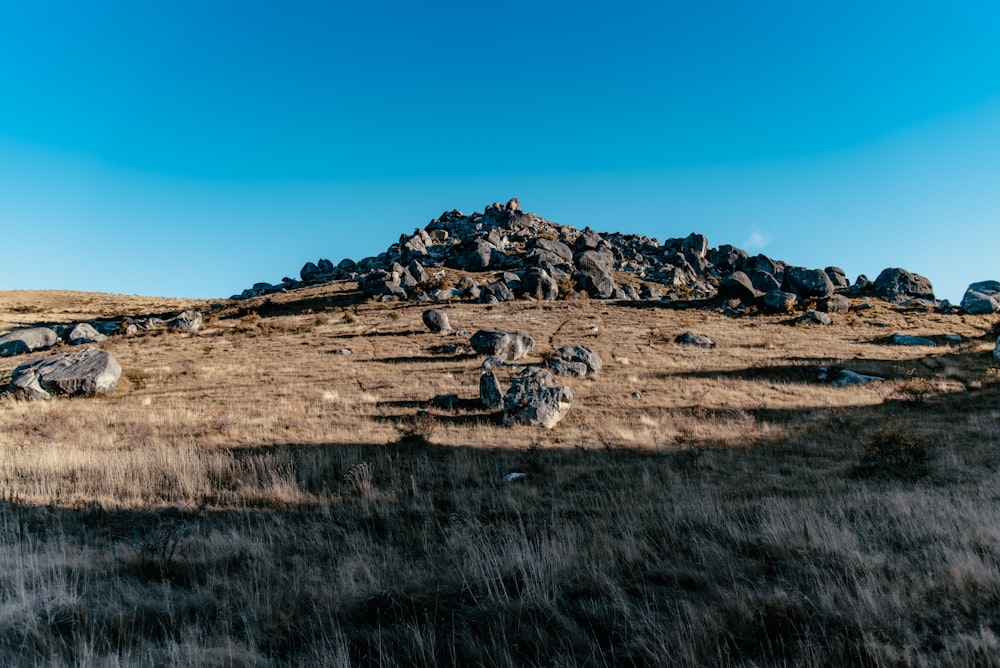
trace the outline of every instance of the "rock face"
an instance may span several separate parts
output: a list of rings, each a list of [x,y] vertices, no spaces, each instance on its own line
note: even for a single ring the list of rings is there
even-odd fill
[[[16,394],[32,399],[49,399],[54,395],[78,396],[106,393],[114,388],[120,378],[122,370],[114,356],[107,352],[94,348],[89,348],[81,351],[54,356],[33,361],[18,367],[13,372],[9,388]]]
[[[551,374],[546,370],[539,367],[528,367],[514,380],[503,401],[504,407],[503,423],[508,426],[517,425],[536,426],[551,429],[562,419],[571,407],[573,399],[572,391],[567,387],[556,384]]]
[[[887,268],[882,271],[873,283],[873,295],[894,303],[902,303],[915,298],[926,299],[931,301],[935,299],[931,283],[927,278],[900,268]]]
[[[470,339],[470,343],[475,351],[479,354],[496,358],[503,362],[509,362],[520,358],[527,354],[535,345],[534,339],[524,333],[506,331],[501,329],[478,330]]]
[[[1000,311],[1000,282],[991,280],[974,283],[968,287],[961,302],[961,308],[971,314],[987,314]]]
[[[445,312],[439,309],[429,309],[422,312],[422,320],[426,327],[433,333],[444,334],[452,331],[448,316]]]
[[[7,334],[0,336],[0,357],[12,356],[46,349],[56,344],[60,339],[54,330],[44,327],[34,327],[15,330]]]

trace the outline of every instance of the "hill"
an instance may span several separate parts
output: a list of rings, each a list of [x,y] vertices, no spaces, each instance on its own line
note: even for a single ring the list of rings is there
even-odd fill
[[[994,492],[1000,482],[1000,406],[995,317],[848,293],[849,309],[825,326],[798,321],[823,296],[788,313],[769,313],[753,299],[678,294],[676,299],[439,301],[455,330],[514,329],[530,334],[536,345],[525,357],[496,368],[504,383],[565,345],[589,345],[605,362],[598,374],[558,380],[573,391],[572,408],[553,429],[508,425],[478,401],[482,362],[463,335],[430,333],[421,321],[428,304],[413,298],[381,301],[350,275],[215,304],[76,293],[0,293],[0,320],[6,326],[114,320],[200,308],[206,316],[196,333],[157,328],[97,344],[120,360],[124,377],[109,395],[37,402],[0,398],[0,525],[6,558],[0,581],[6,615],[0,626],[0,658],[5,664],[230,665],[995,665],[1000,624],[1000,505]],[[885,380],[840,388],[829,382],[843,368]],[[26,357],[0,357],[0,386]],[[713,348],[682,343],[686,331],[709,336]],[[924,337],[924,345],[897,345],[894,333]],[[469,269],[447,268],[458,284],[465,275],[488,283]],[[615,270],[616,286],[631,279]]]

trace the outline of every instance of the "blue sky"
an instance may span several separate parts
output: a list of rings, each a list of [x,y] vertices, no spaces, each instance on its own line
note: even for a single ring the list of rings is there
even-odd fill
[[[671,2],[380,2],[14,2],[0,0],[0,289],[59,288],[173,296],[225,297],[258,282],[294,276],[306,260],[370,256],[447,209],[476,210],[517,195],[525,208],[562,223],[664,238],[704,232],[712,245],[730,243],[805,267],[841,266],[852,276],[899,265],[930,277],[939,296],[958,301],[969,282],[1000,277],[995,255],[1000,239],[1000,3],[970,0],[951,7],[939,2]]]

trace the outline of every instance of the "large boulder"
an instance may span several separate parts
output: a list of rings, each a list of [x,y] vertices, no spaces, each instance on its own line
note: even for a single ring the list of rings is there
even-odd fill
[[[902,303],[915,298],[926,299],[931,301],[935,299],[931,283],[927,278],[900,268],[885,268],[874,281],[873,288],[873,295],[894,303]]]
[[[573,396],[571,389],[557,384],[549,371],[539,367],[528,367],[515,379],[504,397],[504,408],[503,423],[508,426],[517,425],[536,426],[551,429],[565,416],[572,404]]]
[[[521,288],[523,293],[541,301],[553,301],[558,299],[559,293],[559,289],[558,282],[544,269],[536,267],[526,270],[522,279],[522,283]]]
[[[819,301],[818,306],[819,310],[829,313],[840,314],[845,314],[849,312],[851,307],[851,303],[850,299],[840,294],[834,294],[827,298]]]
[[[726,299],[737,299],[749,303],[753,302],[758,296],[758,292],[754,287],[750,278],[743,271],[737,271],[721,280],[719,284],[718,293],[719,297]]]
[[[479,354],[496,358],[503,362],[509,362],[520,358],[527,354],[535,345],[534,339],[526,334],[499,329],[478,330],[470,339],[470,343],[475,351]]]
[[[439,309],[427,309],[422,314],[422,320],[425,325],[432,333],[445,334],[451,331],[451,327],[449,319],[446,313]]]
[[[499,263],[500,253],[494,245],[482,239],[476,239],[464,245],[462,249],[453,259],[453,265],[459,269],[474,272],[482,272]]]
[[[57,333],[52,329],[45,327],[33,327],[15,330],[7,334],[0,336],[0,357],[12,356],[46,349],[55,345],[59,340]]]
[[[28,398],[46,400],[55,395],[75,396],[100,394],[111,391],[116,385],[123,371],[114,356],[107,352],[96,348],[89,348],[81,351],[57,355],[30,362],[16,368],[11,377],[10,388],[14,394]]]
[[[809,269],[801,267],[786,267],[784,275],[784,285],[785,289],[796,294],[801,299],[824,298],[834,294],[834,286],[826,272],[818,269]]]
[[[593,374],[599,373],[603,367],[603,362],[600,356],[592,347],[583,344],[563,346],[556,351],[556,355],[560,358],[568,362],[577,363],[581,363],[586,366],[586,370]]]
[[[593,297],[600,299],[612,299],[616,286],[613,275],[614,256],[610,252],[602,251],[584,251],[576,260],[579,280],[581,287]]]
[[[481,291],[480,300],[484,303],[510,302],[515,300],[515,295],[505,282],[500,281],[488,283]]]
[[[534,248],[549,252],[567,262],[571,262],[573,257],[573,253],[569,246],[562,242],[557,240],[553,240],[540,237],[535,239],[534,244]]]
[[[991,280],[974,283],[969,285],[961,302],[961,308],[971,314],[987,314],[1000,311],[1000,282]]]

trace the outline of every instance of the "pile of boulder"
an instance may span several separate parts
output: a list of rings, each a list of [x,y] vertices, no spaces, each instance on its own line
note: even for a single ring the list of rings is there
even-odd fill
[[[107,393],[116,386],[122,371],[120,365],[111,353],[92,347],[83,350],[49,356],[20,365],[13,372],[6,390],[16,396],[31,399],[50,399],[53,395],[76,396]],[[0,358],[50,350],[61,343],[73,346],[100,343],[114,335],[135,336],[142,333],[162,328],[180,332],[198,332],[202,322],[202,313],[194,310],[187,310],[171,316],[115,320],[103,320],[16,329],[0,336]]]
[[[504,204],[496,203],[469,215],[457,210],[448,211],[411,234],[404,234],[383,253],[357,261],[345,259],[336,264],[327,259],[305,263],[296,279],[285,277],[279,284],[259,283],[233,298],[245,298],[332,281],[354,281],[369,298],[384,301],[439,301],[462,300],[491,303],[523,299],[550,300],[586,297],[605,300],[645,300],[685,306],[693,301],[721,303],[731,308],[773,313],[813,310],[829,314],[843,313],[851,308],[851,297],[872,297],[925,308],[939,307],[929,279],[901,268],[885,268],[873,282],[862,274],[851,284],[843,270],[833,265],[823,269],[794,266],[762,254],[752,255],[730,244],[711,248],[706,237],[696,233],[662,242],[642,235],[598,232],[555,223],[533,213],[523,211],[517,198]],[[963,304],[963,308],[1000,310],[1000,284],[984,281]]]

